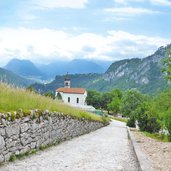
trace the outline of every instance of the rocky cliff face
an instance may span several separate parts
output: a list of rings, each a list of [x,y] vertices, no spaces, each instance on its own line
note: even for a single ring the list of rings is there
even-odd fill
[[[105,81],[109,82],[115,86],[116,85],[120,85],[123,89],[132,88],[137,88],[144,91],[148,91],[153,92],[157,90],[158,89],[165,87],[167,83],[163,79],[161,70],[162,60],[166,55],[168,49],[171,48],[171,45],[169,45],[165,47],[161,47],[152,55],[142,59],[128,59],[116,62],[113,63],[106,72],[103,77]]]

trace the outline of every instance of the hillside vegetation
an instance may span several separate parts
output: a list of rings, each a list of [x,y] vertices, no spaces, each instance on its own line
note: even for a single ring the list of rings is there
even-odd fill
[[[22,77],[16,74],[15,74],[12,72],[2,68],[0,68],[0,81],[8,84],[14,85],[20,87],[25,87],[31,84],[32,83],[34,82],[30,80]]]
[[[101,117],[91,113],[81,110],[74,108],[64,104],[52,99],[29,91],[24,89],[16,88],[11,87],[11,86],[0,83],[0,112],[3,113],[12,112],[17,111],[21,109],[24,111],[35,110],[33,109],[45,110],[54,111],[73,116],[80,118],[84,118],[97,121],[102,121],[102,119]]]
[[[111,118],[127,122],[127,125],[131,127],[135,127],[137,123],[141,131],[145,131],[149,133],[152,133],[152,136],[156,137],[159,139],[166,141],[171,141],[171,89],[166,90],[162,92],[158,93],[157,92],[155,96],[151,96],[144,94],[143,94],[138,91],[134,89],[129,90],[125,91],[122,91],[118,89],[114,89],[113,91],[104,93],[93,91],[88,91],[87,102],[88,105],[92,105],[97,108],[99,108],[102,110],[108,111],[109,114],[112,115],[116,116],[118,114],[123,116],[127,119],[112,117]]]

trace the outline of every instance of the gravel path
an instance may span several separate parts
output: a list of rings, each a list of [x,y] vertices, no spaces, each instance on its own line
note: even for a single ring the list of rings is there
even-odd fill
[[[156,171],[171,171],[171,143],[169,142],[160,142],[156,140],[146,136],[141,132],[135,130],[131,132],[133,133],[135,137],[137,142],[138,142],[141,149],[146,155],[151,162],[153,169],[151,170]]]
[[[138,171],[138,165],[136,160],[128,138],[127,130],[124,123],[116,121],[112,121],[112,123],[108,126],[100,129],[96,131],[73,139],[69,141],[64,142],[59,145],[40,152],[25,159],[19,161],[19,160],[13,163],[9,163],[2,167],[0,167],[0,171],[115,171],[119,170],[130,171]]]

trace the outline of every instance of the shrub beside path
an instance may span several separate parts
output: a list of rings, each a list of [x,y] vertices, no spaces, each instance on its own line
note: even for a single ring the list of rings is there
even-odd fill
[[[117,121],[112,121],[110,125],[106,127],[100,129],[96,131],[73,139],[69,141],[64,142],[54,147],[52,147],[44,151],[41,151],[34,155],[22,160],[18,160],[12,163],[8,163],[0,168],[0,170],[7,171],[91,171],[115,171],[119,170],[130,171],[137,171],[139,167],[134,153],[128,137],[127,129],[124,123]]]

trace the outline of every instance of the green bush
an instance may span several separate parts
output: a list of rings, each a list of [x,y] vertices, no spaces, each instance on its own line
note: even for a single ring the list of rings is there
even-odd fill
[[[168,138],[171,143],[171,111],[170,110],[166,113],[165,118],[165,125],[168,131]]]
[[[146,115],[145,115],[140,119],[138,121],[138,125],[141,131],[146,131],[151,133],[155,133],[159,132],[159,131],[161,127],[159,123],[157,122],[157,118],[153,117],[149,117]]]
[[[11,114],[11,121],[14,121],[16,118],[16,114],[17,113],[13,112]]]
[[[131,127],[135,127],[135,118],[134,117],[130,117],[127,122],[127,126]]]
[[[12,154],[10,157],[9,161],[11,162],[16,160],[16,158],[17,160],[16,155]]]

